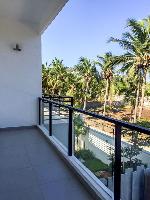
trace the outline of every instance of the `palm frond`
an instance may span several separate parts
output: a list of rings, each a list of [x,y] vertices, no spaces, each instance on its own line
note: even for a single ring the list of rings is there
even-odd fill
[[[134,51],[134,47],[130,41],[124,39],[120,39],[112,37],[109,39],[109,43],[110,42],[118,43],[123,49],[127,50]]]

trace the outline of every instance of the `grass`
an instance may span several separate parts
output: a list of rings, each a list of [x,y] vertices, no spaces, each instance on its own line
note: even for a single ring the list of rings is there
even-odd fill
[[[103,171],[108,170],[109,166],[108,168],[108,165],[107,165],[100,160],[96,158],[95,157],[93,153],[89,150],[80,150],[75,153],[75,154],[78,159],[82,158],[84,161],[84,165],[90,170],[94,173],[99,171]]]
[[[142,127],[150,128],[150,121],[149,121],[146,119],[141,119],[141,120],[137,122],[137,125],[144,126]]]
[[[108,169],[108,165],[107,165],[100,160],[96,158],[93,159],[85,160],[85,163],[84,163],[87,168],[91,170],[91,171],[95,173],[95,172],[100,171],[107,170]]]

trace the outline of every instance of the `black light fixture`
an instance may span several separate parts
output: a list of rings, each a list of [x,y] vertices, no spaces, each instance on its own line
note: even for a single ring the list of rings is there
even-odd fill
[[[16,51],[21,51],[21,49],[19,45],[20,44],[16,44],[15,48],[12,49]]]

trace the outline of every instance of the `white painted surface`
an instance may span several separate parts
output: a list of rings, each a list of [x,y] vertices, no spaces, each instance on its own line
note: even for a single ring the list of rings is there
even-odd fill
[[[68,0],[0,0],[0,18],[9,19],[17,21],[25,24],[37,31],[39,32],[43,32],[48,25],[49,24],[50,24],[60,11]]]
[[[21,23],[8,20],[0,20],[0,127],[6,127],[25,126],[37,124],[37,118],[38,114],[37,105],[37,97],[41,96],[41,37],[27,26]],[[12,50],[16,43],[19,43],[22,49],[21,53]]]

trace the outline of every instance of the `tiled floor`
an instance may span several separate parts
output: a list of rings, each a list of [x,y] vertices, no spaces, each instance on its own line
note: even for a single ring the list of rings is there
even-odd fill
[[[0,200],[91,200],[93,199],[88,192],[79,181],[72,172],[60,158],[41,133],[35,128],[19,130],[6,130],[0,131]]]

